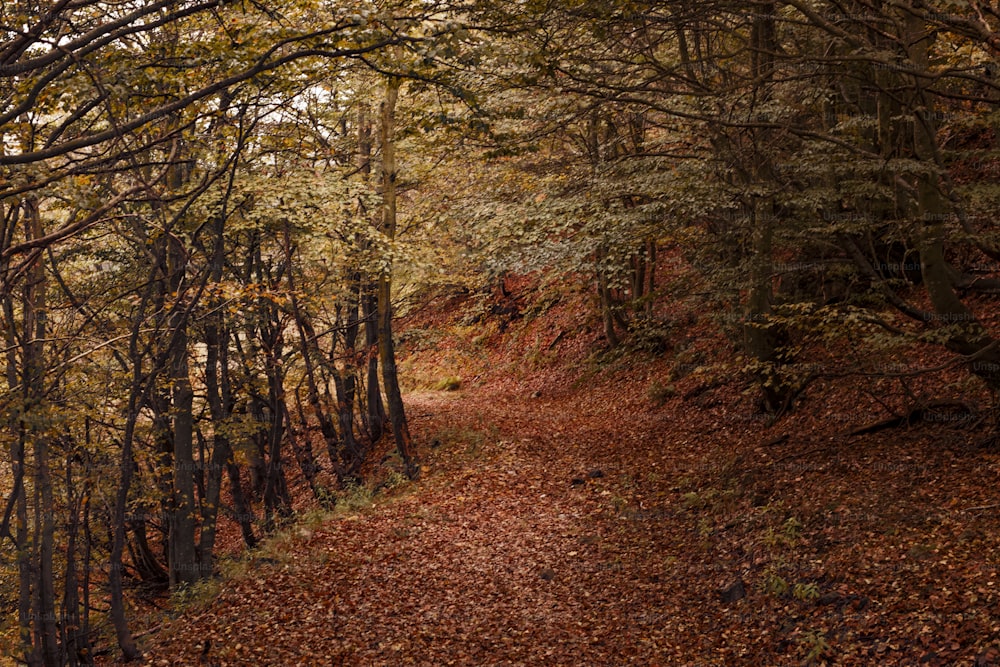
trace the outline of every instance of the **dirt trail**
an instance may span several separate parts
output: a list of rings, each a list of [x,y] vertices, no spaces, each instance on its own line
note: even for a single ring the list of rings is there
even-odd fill
[[[676,469],[658,461],[645,418],[625,405],[617,414],[608,402],[588,404],[569,399],[506,399],[485,392],[465,394],[426,393],[409,396],[408,406],[415,429],[424,442],[440,441],[439,446],[424,449],[425,470],[419,483],[377,499],[374,507],[301,533],[284,562],[256,563],[251,575],[223,592],[203,613],[187,614],[153,640],[149,664],[286,665],[516,665],[722,664],[724,657],[713,651],[712,615],[704,613],[714,594],[708,584],[699,592],[678,588],[677,567],[711,569],[713,565],[684,556],[685,522],[658,493]],[[191,642],[193,625],[203,626],[211,646]]]
[[[788,422],[769,429],[752,415],[735,386],[654,407],[630,372],[578,382],[552,376],[521,387],[507,376],[463,391],[411,394],[406,402],[424,468],[420,480],[376,496],[375,505],[310,528],[301,527],[265,560],[258,555],[247,576],[226,582],[222,593],[206,607],[187,611],[147,640],[150,665],[631,665],[707,666],[1000,664],[1000,569],[992,559],[1000,522],[992,513],[961,509],[992,506],[1000,455],[969,446],[970,435],[938,425],[858,439],[836,435],[842,424]]]

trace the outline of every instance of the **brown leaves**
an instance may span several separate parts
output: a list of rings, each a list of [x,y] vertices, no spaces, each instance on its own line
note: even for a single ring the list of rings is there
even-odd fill
[[[917,430],[872,434],[848,446],[834,436],[844,424],[815,418],[807,409],[772,429],[739,418],[751,409],[737,387],[721,386],[696,407],[676,396],[657,409],[641,390],[670,364],[644,364],[590,377],[574,390],[566,366],[540,369],[518,383],[501,363],[457,394],[429,392],[408,397],[418,442],[428,443],[420,482],[392,492],[361,513],[338,518],[288,543],[286,557],[257,567],[226,590],[206,613],[180,619],[150,640],[150,664],[226,664],[461,665],[700,664],[755,665],[903,665],[1000,664],[1000,523],[994,513],[962,511],[991,504],[999,456],[940,447],[938,432]],[[824,398],[824,409],[843,414],[858,410],[856,397],[832,387]],[[198,653],[212,639],[207,657]]]

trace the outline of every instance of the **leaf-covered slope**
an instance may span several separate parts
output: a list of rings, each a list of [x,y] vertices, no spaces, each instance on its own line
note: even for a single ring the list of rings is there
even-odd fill
[[[519,382],[494,375],[457,392],[411,393],[409,403],[425,466],[420,481],[377,498],[373,506],[294,533],[279,557],[256,561],[246,577],[230,582],[207,608],[180,616],[148,639],[148,664],[285,665],[516,665],[743,665],[998,664],[1000,601],[995,482],[1000,460],[995,452],[972,447],[981,437],[944,413],[913,428],[848,438],[841,422],[806,413],[768,429],[756,419],[735,385],[723,386],[686,400],[673,396],[658,408],[645,390],[647,377],[666,370],[666,365],[638,364],[599,374],[574,387],[547,385],[544,372]],[[859,408],[832,391],[822,398],[835,415]]]

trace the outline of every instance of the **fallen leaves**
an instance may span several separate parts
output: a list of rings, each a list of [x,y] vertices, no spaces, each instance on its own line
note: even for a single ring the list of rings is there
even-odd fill
[[[997,453],[963,448],[965,434],[947,431],[952,447],[940,446],[941,426],[870,434],[861,442],[836,437],[845,424],[801,414],[770,429],[738,419],[750,409],[738,387],[717,386],[710,404],[694,408],[677,396],[657,408],[629,383],[635,369],[624,366],[576,386],[565,367],[541,369],[526,379],[541,401],[508,373],[471,373],[460,394],[420,393],[408,397],[418,441],[428,443],[422,478],[361,511],[297,533],[283,562],[261,563],[243,579],[227,582],[226,589],[205,613],[180,617],[146,640],[149,665],[801,665],[807,660],[834,665],[1000,665],[1000,590],[1000,520],[994,512],[962,510],[995,505]],[[842,415],[856,408],[848,391],[828,389],[823,410]]]

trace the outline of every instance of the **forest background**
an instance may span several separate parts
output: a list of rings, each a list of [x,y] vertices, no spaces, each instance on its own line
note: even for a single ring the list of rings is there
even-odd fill
[[[318,506],[362,485],[377,444],[391,438],[393,483],[420,476],[422,444],[410,434],[393,320],[455,295],[468,296],[469,326],[525,314],[509,301],[510,281],[529,275],[542,304],[568,291],[581,295],[580,327],[595,323],[597,356],[673,357],[673,373],[649,391],[660,402],[676,396],[675,383],[693,375],[704,389],[738,381],[761,424],[774,425],[827,383],[855,382],[857,393],[883,401],[891,418],[866,427],[877,430],[924,418],[977,421],[992,444],[1000,363],[995,297],[1000,287],[1000,240],[997,236],[1000,9],[985,2],[688,2],[475,1],[295,2],[53,0],[3,3],[0,12],[0,291],[5,379],[0,405],[4,457],[0,587],[9,651],[31,665],[91,664],[93,647],[112,638],[125,660],[141,655],[129,619],[143,587],[182,591],[215,574],[220,521],[233,521],[249,548],[293,515],[288,475],[303,479]],[[712,330],[729,350],[713,359],[678,344],[684,330]]]

